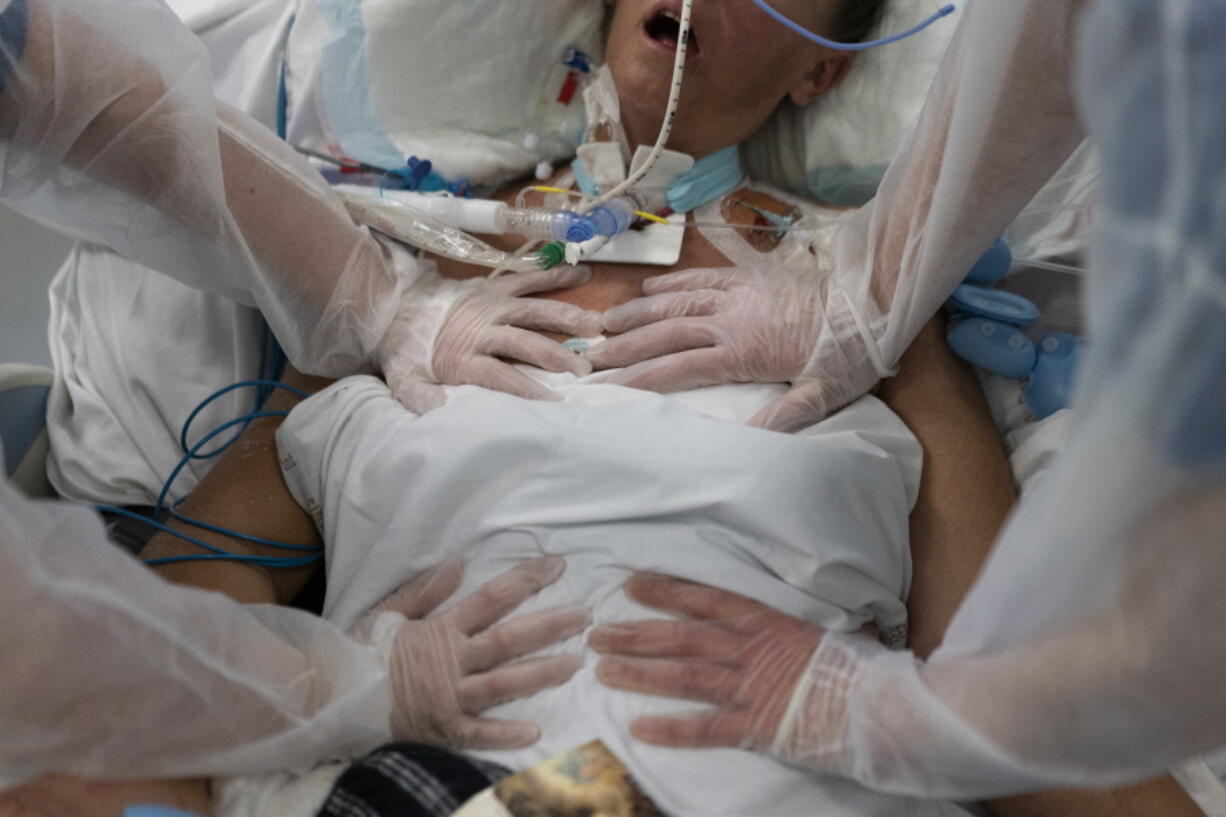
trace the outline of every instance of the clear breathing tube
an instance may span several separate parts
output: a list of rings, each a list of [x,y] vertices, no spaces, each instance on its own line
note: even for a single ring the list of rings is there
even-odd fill
[[[510,253],[495,248],[462,230],[451,226],[419,209],[391,199],[374,199],[368,196],[342,192],[341,199],[352,218],[387,235],[437,255],[466,263],[521,272],[529,272],[556,267],[566,255],[562,242],[554,241],[537,251]]]
[[[383,190],[376,201],[388,201],[410,207],[431,217],[449,227],[473,233],[497,235],[514,234],[533,240],[575,242],[589,240],[599,233],[598,223],[589,216],[582,216],[572,210],[540,207],[525,207],[520,200],[514,208],[501,201],[460,197],[445,193],[428,193]],[[353,185],[336,185],[333,189],[340,193],[351,193],[362,197],[373,198],[372,188]]]
[[[510,233],[529,239],[552,241],[577,242],[589,240],[597,234],[596,226],[591,219],[568,210],[551,210],[539,207],[510,209],[504,207],[500,234]]]
[[[688,45],[693,0],[683,0],[671,82],[665,114],[655,144],[643,163],[622,182],[579,209],[581,214],[615,199],[633,188],[653,167],[669,138],[678,107]]]
[[[339,185],[335,188],[353,218],[386,234],[430,252],[462,262],[520,271],[548,269],[576,256],[576,247],[584,258],[613,236],[628,230],[635,218],[634,201],[624,197],[589,209],[585,216],[571,210],[537,207],[511,207],[501,201],[461,198],[445,195],[384,191],[379,198],[373,198],[365,188]],[[502,251],[471,235],[469,231],[494,235],[513,234],[535,241],[550,242],[539,250],[528,252],[526,246],[515,254]]]

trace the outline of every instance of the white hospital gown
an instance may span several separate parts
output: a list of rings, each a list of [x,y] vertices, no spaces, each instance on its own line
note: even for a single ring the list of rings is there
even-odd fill
[[[278,435],[283,471],[298,501],[314,514],[327,539],[328,591],[324,616],[348,627],[399,581],[452,554],[469,560],[460,597],[519,559],[545,552],[565,555],[568,569],[560,581],[526,603],[523,610],[576,601],[591,606],[596,622],[640,617],[649,611],[627,600],[620,588],[632,569],[660,570],[731,588],[839,631],[854,631],[869,622],[898,639],[904,635],[910,563],[906,521],[917,492],[922,454],[916,439],[882,403],[870,396],[798,436],[747,428],[741,423],[782,386],[723,386],[667,397],[600,383],[600,376],[536,374],[566,398],[560,403],[525,401],[470,386],[452,389],[446,406],[420,418],[405,411],[376,378],[347,378],[298,406]],[[531,749],[478,753],[515,769],[599,737],[627,763],[638,783],[672,815],[876,815],[961,813],[952,804],[878,794],[844,780],[818,776],[735,750],[692,752],[658,749],[629,739],[625,725],[637,714],[678,710],[687,704],[616,692],[594,680],[595,659],[581,635],[555,649],[584,654],[585,666],[568,684],[492,710],[491,715],[534,720],[544,735]]]

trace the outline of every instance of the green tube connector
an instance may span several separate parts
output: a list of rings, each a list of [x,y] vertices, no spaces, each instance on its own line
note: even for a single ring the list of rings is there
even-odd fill
[[[537,262],[540,267],[545,270],[552,269],[565,261],[565,244],[560,241],[554,241],[546,245],[537,251]]]

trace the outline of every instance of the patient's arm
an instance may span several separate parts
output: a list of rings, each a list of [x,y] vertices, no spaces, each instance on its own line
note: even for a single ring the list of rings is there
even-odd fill
[[[902,358],[898,375],[882,382],[879,395],[916,435],[925,453],[918,500],[909,520],[914,574],[908,599],[909,645],[918,656],[927,657],[941,642],[946,626],[977,575],[987,553],[1016,497],[1007,459],[978,381],[970,367],[953,357],[944,341],[944,320],[939,316],[928,323]]]
[[[185,515],[232,530],[290,544],[320,544],[320,536],[310,516],[299,507],[286,487],[278,463],[275,434],[283,418],[262,418],[251,423],[231,448],[227,450],[180,508]],[[266,568],[238,562],[213,560],[166,564],[155,568],[170,581],[222,592],[243,603],[289,603],[323,562],[300,568]],[[169,526],[233,553],[281,557],[294,553],[203,530],[174,520]],[[197,546],[161,532],[152,538],[140,555],[143,560],[205,552]],[[281,381],[310,393],[324,387],[329,381],[287,370]],[[269,398],[265,411],[289,411],[300,399],[291,393],[279,389]]]
[[[974,580],[1015,499],[1011,472],[981,389],[970,367],[954,358],[944,341],[944,319],[937,317],[926,326],[902,358],[898,375],[883,382],[879,396],[907,423],[924,448],[924,461],[919,496],[910,520],[913,577],[908,603],[910,647],[924,658],[940,644],[945,629]],[[1199,817],[1203,813],[1169,775],[1145,783],[1113,789],[1060,790],[997,800],[986,804],[997,817]]]

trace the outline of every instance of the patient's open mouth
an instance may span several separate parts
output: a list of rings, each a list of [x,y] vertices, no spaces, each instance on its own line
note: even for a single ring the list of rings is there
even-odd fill
[[[680,12],[669,8],[659,8],[643,23],[643,30],[648,39],[669,50],[676,50],[680,34]],[[687,55],[696,55],[700,51],[695,31],[691,20],[687,49]]]

